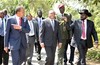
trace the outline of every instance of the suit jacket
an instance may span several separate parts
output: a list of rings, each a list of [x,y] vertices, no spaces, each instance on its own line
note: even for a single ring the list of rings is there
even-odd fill
[[[71,24],[71,27],[73,31],[73,36],[71,42],[72,47],[73,46],[76,46],[80,44],[80,41],[82,33],[82,25],[81,27],[82,23],[81,20],[77,20]],[[97,33],[95,29],[94,24],[92,21],[88,20],[87,21],[87,30],[86,34],[87,38],[87,45],[86,43],[88,49],[89,48],[93,47],[93,44],[92,37],[93,35],[94,41],[98,41]]]
[[[38,40],[39,38],[40,30],[39,29],[38,18],[38,17],[35,18],[36,22],[34,22],[38,24],[37,26],[38,26],[37,30],[38,28]],[[43,17],[42,17],[42,20],[46,19]],[[44,21],[42,21],[42,22],[43,22]]]
[[[54,26],[54,30],[53,30],[51,25],[50,20],[48,17],[47,19],[43,20],[42,29],[41,27],[40,36],[40,42],[45,44],[45,46],[56,46],[57,44],[57,42],[61,42],[61,35],[59,27],[59,22],[55,20],[54,19],[55,25]]]
[[[37,29],[39,29],[37,21],[34,19],[32,21],[34,28],[35,42],[39,41],[38,40],[39,30]],[[27,35],[28,35],[28,34],[27,33]]]
[[[37,17],[35,19],[38,23],[38,17]],[[42,17],[42,20],[46,18]]]
[[[38,17],[35,18],[35,19],[37,22],[38,23]],[[46,19],[43,17],[42,17],[42,20]],[[42,21],[42,22],[43,22],[44,21]],[[40,25],[38,25],[38,26],[39,26]]]
[[[22,25],[21,23],[22,29],[20,30],[15,30],[12,25],[13,24],[17,24],[16,16],[13,16],[9,18],[7,22],[6,30],[5,41],[5,45],[3,46],[8,47],[10,47],[11,50],[16,50],[20,49],[21,45],[25,48],[27,47],[27,45],[26,34],[24,33],[28,33],[30,30],[27,20],[25,22],[23,18],[22,20]]]

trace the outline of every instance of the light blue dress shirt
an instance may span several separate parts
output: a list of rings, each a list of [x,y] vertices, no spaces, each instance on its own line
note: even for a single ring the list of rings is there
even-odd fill
[[[4,36],[5,34],[6,26],[5,19],[4,18],[0,18],[0,36]]]

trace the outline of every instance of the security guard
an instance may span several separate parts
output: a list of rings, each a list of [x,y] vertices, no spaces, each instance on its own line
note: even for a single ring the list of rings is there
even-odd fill
[[[66,52],[67,50],[68,44],[70,44],[72,36],[72,31],[70,27],[71,23],[72,23],[71,19],[71,15],[69,14],[64,14],[62,18],[63,19],[60,23],[60,29],[62,37],[62,41],[63,45],[62,43],[62,48],[58,49],[58,63],[56,64],[61,65],[63,65],[63,61],[64,63],[64,65],[68,65],[67,64],[67,56]],[[69,63],[72,65],[74,64],[72,63],[74,58],[74,50],[75,48],[71,46],[70,47],[70,52],[71,50]]]

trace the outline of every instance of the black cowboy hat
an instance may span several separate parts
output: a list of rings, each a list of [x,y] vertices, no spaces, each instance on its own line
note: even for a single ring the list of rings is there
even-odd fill
[[[78,12],[81,14],[85,14],[90,17],[93,15],[86,9],[83,9]]]

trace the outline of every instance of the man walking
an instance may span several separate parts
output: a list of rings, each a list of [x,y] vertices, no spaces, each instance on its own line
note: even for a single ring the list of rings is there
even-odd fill
[[[61,41],[61,36],[59,28],[59,22],[55,20],[55,12],[52,10],[50,10],[48,15],[48,19],[47,17],[43,22],[42,27],[40,33],[40,44],[43,49],[45,47],[46,52],[47,56],[45,65],[54,65],[55,53],[57,44],[57,42],[60,49],[62,44]]]
[[[9,53],[6,53],[4,50],[4,44],[5,32],[6,26],[6,22],[4,18],[4,12],[2,11],[0,11],[0,65],[3,63],[4,65],[8,65],[9,55]]]
[[[82,19],[76,20],[76,21],[72,23],[71,27],[73,31],[73,36],[71,41],[71,45],[75,47],[77,46],[79,53],[79,59],[77,65],[86,65],[86,54],[88,50],[88,48],[89,48],[93,47],[92,36],[93,36],[95,43],[96,47],[98,47],[98,40],[97,33],[95,29],[93,21],[87,19],[87,18],[92,16],[92,14],[86,9],[84,9],[79,12],[80,14],[80,18]]]
[[[57,19],[60,23],[60,30],[62,38],[62,44],[63,42],[62,47],[63,48],[58,49],[58,54],[57,65],[60,65],[65,64],[66,65],[67,63],[67,53],[66,55],[67,51],[66,53],[67,49],[69,43],[70,44],[71,39],[72,35],[71,31],[72,33],[72,31],[69,26],[70,26],[70,25],[72,21],[71,20],[71,16],[65,13],[63,12],[65,12],[65,8],[64,4],[61,4],[58,6],[60,13],[61,14],[57,15]],[[74,55],[74,49],[75,51],[74,47],[70,46],[70,50],[71,54],[70,52],[70,58],[69,63],[72,64],[73,64],[72,61],[73,63]],[[68,20],[66,21],[64,21],[64,18]],[[66,24],[66,22],[67,22],[67,23]],[[63,64],[63,62],[64,62],[64,63]]]
[[[41,29],[44,17],[42,17],[42,12],[43,11],[39,10],[37,12],[37,16],[39,16],[35,18],[38,24],[38,32],[39,30],[38,35],[39,36],[40,30]],[[35,45],[36,48],[35,48],[38,55],[37,58],[37,60],[41,60],[41,50],[40,41],[38,40],[36,44],[35,42],[36,47]],[[38,38],[39,38],[39,37],[38,37]]]
[[[64,14],[63,19],[64,20],[60,22],[60,29],[62,37],[62,44],[63,42],[61,49],[59,49],[59,58],[60,56],[59,60],[58,65],[64,65],[62,64],[67,65],[67,61],[68,61],[67,56],[68,54],[67,53],[68,43],[70,46],[70,54],[69,63],[72,65],[73,65],[74,57],[74,52],[75,48],[70,45],[71,40],[72,36],[72,31],[70,25],[74,22],[70,19],[72,18],[71,15],[72,14]],[[63,64],[63,62],[64,62],[64,63]]]
[[[32,15],[30,14],[27,15],[27,16],[29,27],[30,25],[30,32],[28,34],[28,44],[26,45],[28,45],[26,54],[27,56],[27,61],[28,65],[32,65],[31,61],[32,63],[33,52],[34,48],[35,40],[37,41],[38,37],[38,25],[37,21],[32,19]]]
[[[13,65],[19,65],[24,64],[22,63],[26,61],[26,50],[27,44],[26,35],[24,34],[29,33],[30,29],[27,21],[25,21],[22,19],[24,15],[25,10],[24,7],[20,6],[18,6],[15,10],[15,12],[16,14],[8,19],[7,23],[6,32],[5,39],[5,43],[4,47],[5,46],[4,50],[5,50],[7,54],[8,52],[8,46],[10,48],[11,52]]]

